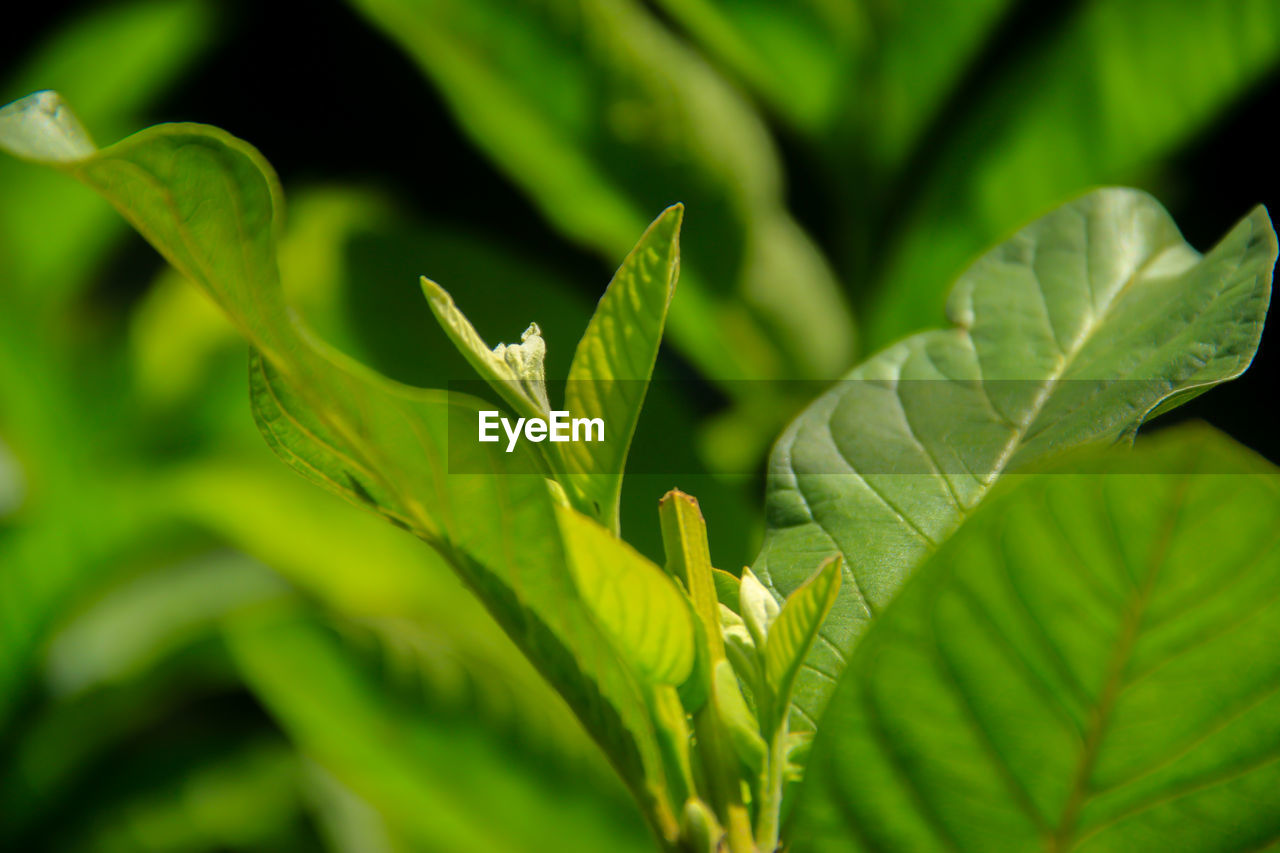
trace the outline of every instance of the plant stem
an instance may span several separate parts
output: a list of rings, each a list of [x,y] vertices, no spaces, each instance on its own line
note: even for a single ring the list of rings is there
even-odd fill
[[[759,849],[765,853],[772,853],[778,846],[785,766],[787,758],[786,752],[788,727],[785,720],[774,733],[770,743],[770,748],[765,769],[765,778],[761,793],[761,798],[755,840]]]

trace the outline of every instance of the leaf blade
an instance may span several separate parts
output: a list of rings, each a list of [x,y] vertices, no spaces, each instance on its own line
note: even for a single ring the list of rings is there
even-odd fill
[[[795,680],[821,625],[834,603],[841,583],[842,559],[838,554],[824,562],[809,580],[796,589],[783,605],[770,629],[764,652],[764,671],[775,703],[773,728],[780,724],[787,713]]]
[[[1264,210],[1256,209],[1203,258],[1185,244],[1169,216],[1150,196],[1130,190],[1098,190],[1045,216],[978,260],[958,281],[948,306],[953,329],[917,334],[871,358],[805,411],[780,438],[771,459],[768,501],[769,531],[755,570],[783,595],[803,582],[812,563],[834,550],[844,553],[853,583],[844,587],[809,661],[817,670],[838,675],[854,642],[893,597],[905,576],[953,533],[1004,472],[1033,463],[1067,447],[1129,438],[1148,414],[1187,391],[1234,378],[1248,366],[1260,337],[1277,252],[1274,232]],[[801,675],[796,702],[811,723],[819,715],[832,684],[811,672]]]
[[[558,507],[557,516],[578,589],[604,628],[616,640],[620,651],[643,673],[656,684],[678,686],[684,683],[693,671],[696,655],[691,610],[669,576],[625,542],[588,518],[568,507]]]
[[[608,528],[617,531],[620,495],[626,460],[650,381],[678,276],[680,261],[679,236],[683,215],[683,204],[668,208],[652,223],[621,265],[600,301],[573,356],[565,392],[565,405],[571,417],[600,418],[605,425],[604,442],[571,442],[561,445],[569,476],[569,486]]]
[[[1259,653],[1252,645],[1280,624],[1275,588],[1280,581],[1280,546],[1273,524],[1280,507],[1280,475],[1268,463],[1207,429],[1182,429],[1142,442],[1133,453],[1112,450],[1076,458],[1003,489],[921,570],[861,643],[815,742],[814,757],[797,808],[798,849],[827,849],[839,840],[855,849],[986,845],[1001,849],[1232,848],[1274,839],[1277,766],[1265,759],[1280,743],[1280,718],[1271,684],[1280,666],[1273,646]]]
[[[277,373],[272,385],[306,407],[312,422],[326,428],[323,453],[305,429],[294,432],[291,449],[310,464],[336,466],[328,478],[350,486],[352,469],[370,477],[379,510],[397,519],[438,550],[481,598],[493,616],[570,703],[646,808],[659,833],[675,834],[677,804],[667,802],[657,738],[637,676],[625,665],[577,592],[558,533],[553,500],[528,451],[506,454],[484,444],[464,449],[449,446],[450,430],[473,430],[482,402],[468,397],[395,384],[322,344],[289,312],[277,274],[275,248],[282,194],[272,169],[252,147],[222,131],[198,125],[164,125],[145,130],[86,159],[56,165],[104,195],[180,271],[202,286]],[[468,473],[450,473],[454,465]]]

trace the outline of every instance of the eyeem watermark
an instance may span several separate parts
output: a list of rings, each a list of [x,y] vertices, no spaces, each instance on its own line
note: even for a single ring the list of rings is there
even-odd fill
[[[537,443],[547,440],[554,442],[604,442],[604,422],[602,418],[571,418],[569,411],[557,410],[549,411],[549,419],[519,417],[514,423],[501,415],[498,410],[483,410],[478,413],[478,441],[483,442],[498,442],[502,439],[498,432],[499,426],[507,438],[506,452],[512,453],[522,434],[526,440]]]

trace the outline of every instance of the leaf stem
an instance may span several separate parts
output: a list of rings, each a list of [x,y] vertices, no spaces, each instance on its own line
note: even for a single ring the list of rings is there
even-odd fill
[[[757,814],[757,825],[755,839],[758,849],[767,853],[772,853],[778,846],[780,830],[780,821],[785,769],[787,758],[788,725],[785,720],[774,732],[770,742],[770,747],[764,770],[760,804]]]

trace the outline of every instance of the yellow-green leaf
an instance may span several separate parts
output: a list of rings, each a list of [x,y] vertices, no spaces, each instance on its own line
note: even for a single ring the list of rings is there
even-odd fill
[[[592,520],[568,507],[557,506],[557,518],[578,589],[597,620],[613,640],[624,658],[656,684],[679,685],[690,676],[696,658],[692,614],[682,594],[668,575],[629,545]]]

